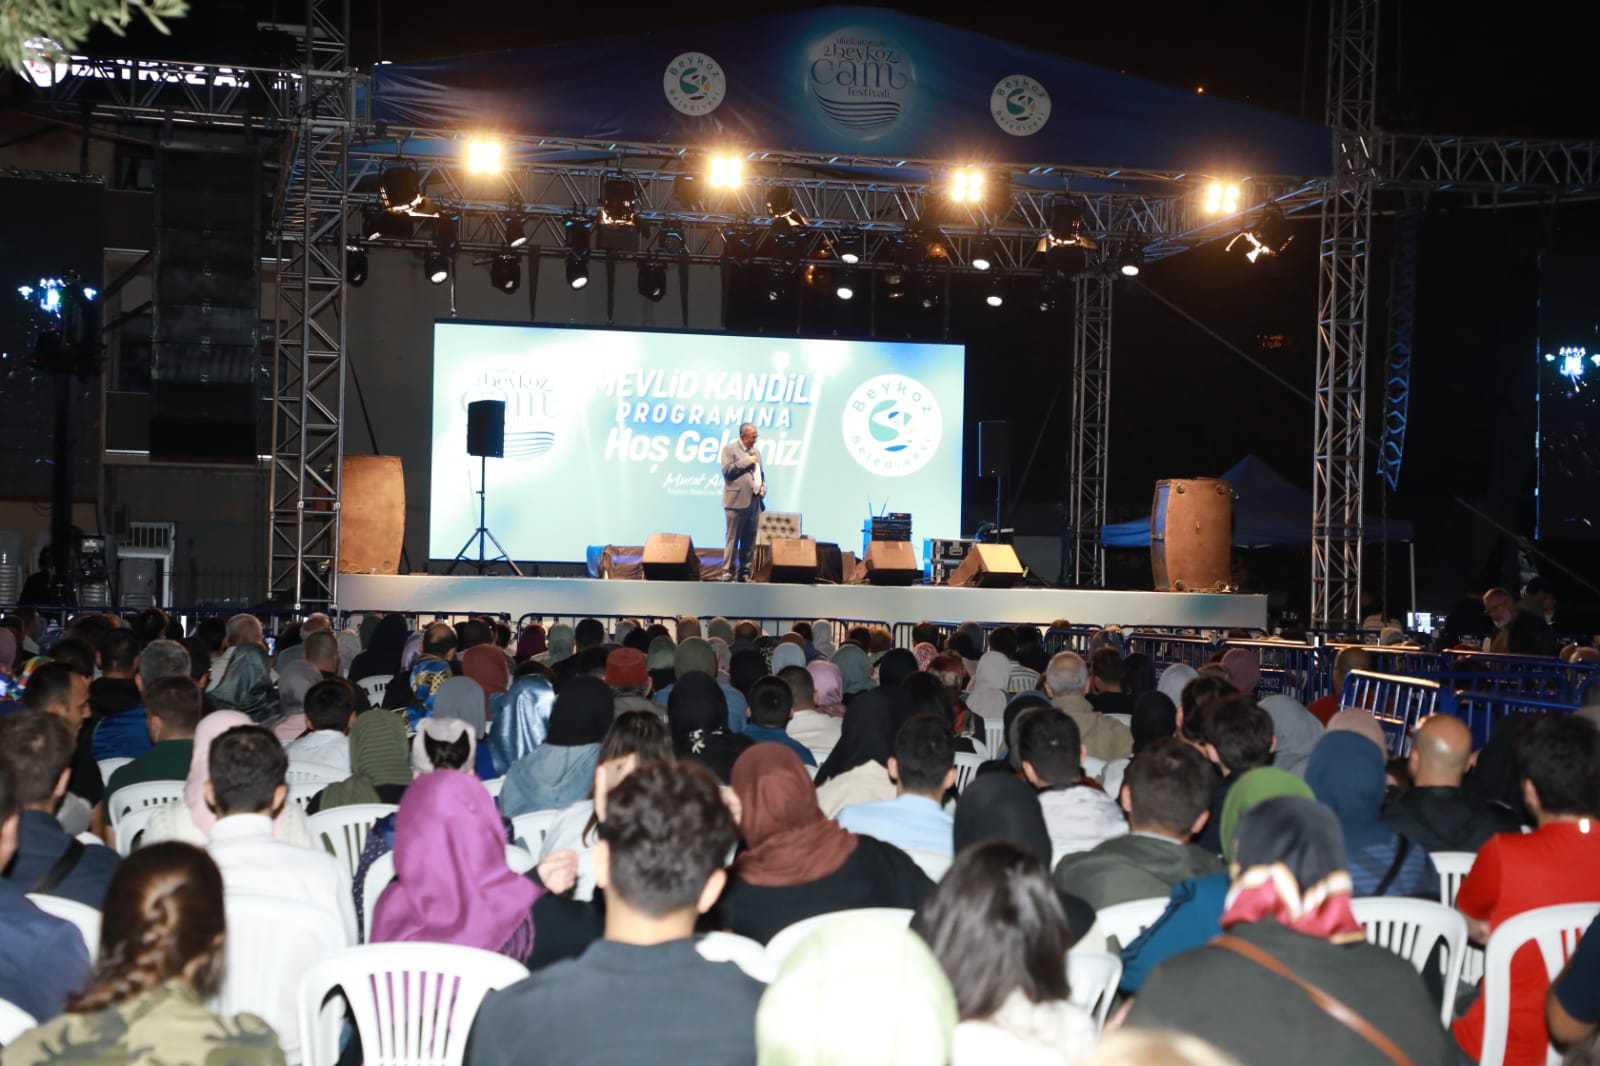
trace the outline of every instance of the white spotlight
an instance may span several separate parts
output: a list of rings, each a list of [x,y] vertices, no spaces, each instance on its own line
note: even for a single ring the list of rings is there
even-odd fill
[[[474,139],[467,141],[466,156],[467,170],[472,173],[491,174],[499,173],[501,166],[501,146],[499,141],[491,139]]]

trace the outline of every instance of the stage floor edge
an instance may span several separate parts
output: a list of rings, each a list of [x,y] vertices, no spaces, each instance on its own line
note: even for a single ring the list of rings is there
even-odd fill
[[[1060,617],[1075,624],[1265,629],[1267,621],[1267,596],[1252,594],[1169,593],[1119,590],[1018,588],[1007,589],[762,584],[512,577],[341,574],[337,583],[340,610],[507,614],[514,619],[526,614],[557,618],[599,615],[668,617],[684,614],[775,619],[873,619],[891,623],[924,620],[1047,624]]]

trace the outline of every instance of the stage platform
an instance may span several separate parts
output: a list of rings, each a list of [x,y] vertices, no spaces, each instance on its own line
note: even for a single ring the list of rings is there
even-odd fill
[[[508,615],[514,619],[530,613],[544,620],[604,616],[662,618],[686,614],[785,621],[820,618],[898,622],[971,620],[1045,625],[1061,617],[1075,624],[1265,629],[1268,618],[1265,595],[1181,593],[1080,589],[993,589],[911,586],[741,584],[499,576],[341,575],[338,580],[338,605],[341,610],[455,614],[478,612]]]

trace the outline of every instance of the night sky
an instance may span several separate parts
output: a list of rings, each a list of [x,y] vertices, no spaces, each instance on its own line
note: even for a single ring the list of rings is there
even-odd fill
[[[1422,224],[1411,425],[1399,492],[1387,501],[1389,512],[1416,522],[1423,608],[1441,609],[1464,590],[1515,578],[1507,543],[1453,502],[1460,495],[1521,533],[1532,535],[1534,391],[1541,253],[1560,252],[1563,290],[1600,284],[1588,251],[1600,234],[1600,211],[1586,205],[1468,211],[1459,199],[1434,197]],[[1212,246],[1148,268],[1141,281],[1298,386],[1287,391],[1134,284],[1120,284],[1116,299],[1110,500],[1112,521],[1144,513],[1157,477],[1217,474],[1248,452],[1259,454],[1292,480],[1309,489],[1317,229],[1302,223],[1288,252],[1263,270]],[[940,2],[884,5],[1150,79],[1315,118],[1321,114],[1328,17],[1326,4],[1153,2],[1042,8]],[[1565,7],[1539,2],[1487,20],[1440,0],[1384,5],[1378,116],[1386,128],[1421,132],[1589,138],[1600,136],[1590,52],[1581,34],[1560,24]],[[624,16],[596,18],[608,5],[537,5],[491,0],[456,7],[410,0],[362,0],[354,5],[353,43],[356,61],[415,59],[618,34],[814,6],[794,3],[608,6]],[[969,377],[969,421],[1008,416],[1014,423],[1017,474],[1038,438],[1038,456],[1020,493],[1016,522],[1025,532],[1055,533],[1064,490],[1068,396],[1044,419],[1067,352],[1069,322],[1031,317],[996,327],[975,321],[970,352],[987,370]],[[170,41],[146,32],[94,41],[95,53],[247,61],[238,27],[261,17],[295,21],[298,3],[199,0]],[[1381,422],[1390,222],[1381,217],[1374,236],[1368,425],[1375,434]],[[1251,563],[1256,580],[1305,598],[1304,555]],[[1546,540],[1542,546],[1596,581],[1592,545]],[[993,505],[994,483],[968,477],[964,495],[976,522]],[[1565,600],[1600,600],[1558,575]],[[1376,478],[1368,477],[1369,511],[1383,503]],[[1388,587],[1397,594],[1406,582],[1395,557]],[[1378,587],[1379,554],[1369,553],[1369,586]],[[1145,560],[1133,559],[1129,584],[1141,581]]]

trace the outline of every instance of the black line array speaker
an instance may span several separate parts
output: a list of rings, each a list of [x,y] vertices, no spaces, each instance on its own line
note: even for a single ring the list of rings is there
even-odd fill
[[[468,403],[467,452],[470,456],[502,458],[504,453],[505,406],[504,400],[480,400]]]
[[[981,477],[1009,477],[1011,465],[1010,448],[1010,427],[1007,421],[980,421],[978,426],[979,432],[979,468]]]
[[[242,148],[167,145],[160,152],[155,198],[155,219],[150,450],[153,457],[253,462],[258,452],[258,415],[269,386],[260,351],[261,164],[259,150]]]

